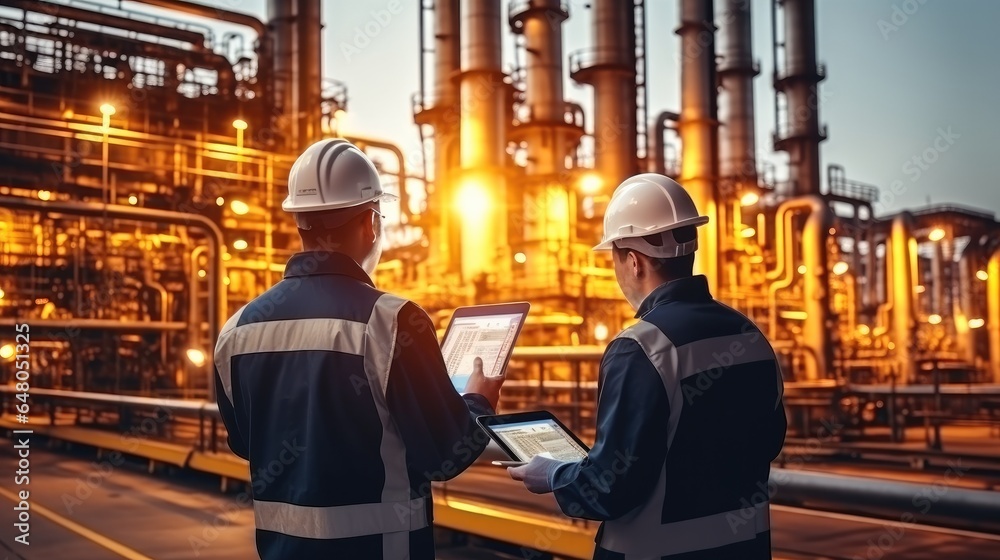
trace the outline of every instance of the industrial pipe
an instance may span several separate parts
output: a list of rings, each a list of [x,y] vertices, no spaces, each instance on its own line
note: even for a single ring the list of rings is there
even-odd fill
[[[788,200],[780,205],[775,216],[776,228],[775,237],[779,246],[783,240],[785,247],[779,250],[779,258],[776,269],[767,274],[768,279],[777,279],[768,287],[769,315],[769,338],[777,341],[778,300],[777,292],[791,285],[796,272],[793,240],[797,234],[793,221],[794,216],[798,211],[809,210],[800,240],[803,263],[806,267],[803,287],[804,305],[806,316],[803,331],[803,345],[813,351],[817,359],[806,368],[805,377],[809,380],[814,380],[825,374],[830,363],[828,337],[826,328],[829,316],[829,295],[826,250],[826,238],[832,214],[828,204],[819,196],[806,196]]]
[[[650,145],[649,147],[650,159],[649,171],[655,173],[666,174],[666,143],[664,138],[665,130],[669,128],[677,131],[677,124],[680,120],[680,115],[673,112],[664,111],[659,114],[650,130]],[[675,123],[671,128],[667,126],[668,121]]]
[[[1000,248],[997,248],[988,264],[987,294],[988,306],[988,325],[990,360],[993,383],[1000,383]]]
[[[368,138],[353,136],[345,136],[345,139],[354,144],[363,150],[369,146],[375,148],[390,151],[396,159],[397,165],[396,175],[398,184],[400,211],[402,216],[405,217],[404,222],[408,221],[411,217],[408,193],[406,189],[406,182],[407,176],[405,162],[405,158],[400,148],[391,142]]]
[[[502,68],[501,19],[501,0],[463,0],[462,13],[460,95],[461,100],[460,149],[461,180],[454,199],[444,203],[454,204],[461,221],[461,263],[462,279],[467,282],[481,275],[509,269],[507,259],[501,257],[498,248],[507,246],[507,195],[505,181],[505,142],[508,88]]]
[[[202,215],[137,207],[84,202],[39,201],[20,197],[0,196],[0,207],[9,209],[83,216],[140,221],[200,228],[211,238],[212,281],[210,294],[209,319],[209,328],[212,338],[212,351],[221,326],[220,318],[227,314],[225,291],[222,279],[222,248],[224,244],[223,234],[216,224]],[[210,398],[214,398],[214,387],[213,368],[208,368],[208,389]],[[179,330],[186,328],[182,325]]]
[[[299,130],[298,147],[303,148],[321,139],[322,103],[322,17],[320,0],[294,0],[296,7],[295,35],[297,40],[297,50],[296,71],[298,103],[299,112],[294,115],[299,121]]]
[[[74,318],[70,319],[31,319],[31,328],[41,330],[47,329],[84,330],[101,330],[131,332],[150,331],[156,332],[165,331],[182,331],[188,326],[182,322],[142,321],[122,321],[111,319],[91,319]],[[0,318],[0,327],[13,327],[23,321],[19,319],[9,318]]]
[[[255,31],[260,39],[265,38],[267,29],[262,21],[249,15],[217,7],[180,0],[132,0],[138,3],[142,3],[188,14],[233,24],[249,27]]]
[[[913,341],[913,332],[916,326],[913,309],[913,283],[912,266],[915,261],[917,252],[916,241],[912,236],[912,216],[907,212],[902,212],[893,219],[889,254],[891,257],[892,283],[887,290],[892,293],[891,333],[898,370],[897,383],[908,383],[914,372]]]
[[[712,0],[681,0],[680,27],[674,32],[681,37],[682,49],[681,86],[682,106],[679,127],[682,144],[681,171],[680,182],[691,196],[697,209],[711,220],[706,226],[699,228],[699,249],[695,254],[695,273],[707,275],[711,293],[719,293],[718,262],[719,230],[717,204],[718,154],[717,144],[718,126],[716,99],[715,27]]]
[[[720,98],[720,113],[723,124],[720,148],[720,169],[722,177],[729,178],[741,185],[757,185],[753,79],[760,73],[753,59],[752,44],[752,23],[750,3],[746,0],[725,0],[722,30],[721,60],[718,74],[721,87]]]
[[[434,155],[434,198],[437,209],[439,233],[432,236],[432,252],[431,261],[444,262],[446,271],[455,272],[460,260],[452,251],[460,245],[460,215],[455,212],[454,205],[455,177],[459,162],[459,120],[460,114],[458,78],[461,67],[460,19],[460,0],[437,0],[434,4],[434,53],[435,59],[433,107],[434,111],[433,129]]]

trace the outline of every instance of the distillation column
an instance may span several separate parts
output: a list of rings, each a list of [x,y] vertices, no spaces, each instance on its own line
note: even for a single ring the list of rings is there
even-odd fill
[[[695,274],[706,274],[712,292],[718,294],[718,234],[719,228],[716,195],[716,182],[718,175],[718,129],[716,93],[715,32],[712,0],[681,0],[680,27],[675,31],[681,38],[681,59],[682,103],[680,129],[682,148],[680,183],[691,195],[699,211],[710,218],[710,222],[699,229],[699,245],[695,260]]]
[[[456,212],[454,201],[455,173],[459,166],[459,121],[460,113],[459,90],[457,78],[460,70],[460,0],[436,0],[434,10],[434,86],[432,104],[426,115],[434,130],[434,196],[437,208],[437,232],[433,237],[431,262],[443,263],[447,272],[458,272],[461,259],[451,251],[460,246],[460,224],[461,214]]]
[[[987,292],[988,308],[988,324],[990,363],[993,383],[1000,383],[1000,247],[993,254],[988,266]]]
[[[583,131],[565,120],[567,105],[563,96],[563,49],[562,24],[569,16],[562,0],[519,0],[511,3],[509,16],[511,31],[524,36],[525,72],[525,91],[524,102],[517,115],[517,125],[512,132],[511,141],[526,143],[529,155],[526,170],[528,175],[523,192],[524,224],[523,228],[524,250],[535,281],[550,287],[559,286],[559,268],[571,259],[568,253],[574,203],[566,162],[580,141]]]
[[[461,105],[460,155],[461,177],[454,202],[457,215],[461,218],[461,268],[463,280],[470,281],[482,274],[497,273],[509,268],[509,258],[499,252],[507,247],[506,217],[505,154],[506,111],[505,102],[506,85],[501,67],[501,0],[463,0],[462,9],[460,101]]]
[[[912,218],[908,212],[902,212],[892,222],[890,249],[892,285],[886,287],[892,294],[891,338],[898,368],[897,373],[897,383],[908,383],[914,372],[915,361],[913,355],[914,351],[913,334],[915,324],[913,306],[914,283],[913,269],[917,252],[917,244],[912,235]]]
[[[637,151],[637,98],[634,5],[632,1],[612,0],[596,0],[593,5],[593,28],[594,50],[574,54],[571,59],[573,80],[592,85],[594,90],[594,117],[593,128],[595,167],[603,182],[602,192],[609,194],[624,180],[638,172]]]
[[[721,176],[734,182],[736,187],[757,184],[753,80],[759,73],[759,66],[753,61],[752,42],[752,24],[750,3],[745,0],[726,0],[722,28],[722,58],[718,72],[721,88],[719,100],[720,117],[723,123],[720,150],[720,164]]]
[[[817,62],[815,0],[774,0],[776,11],[778,4],[784,7],[784,30],[783,61],[777,56],[778,44],[776,39],[774,86],[777,99],[784,98],[786,104],[783,111],[776,106],[775,150],[788,152],[789,156],[789,181],[780,187],[779,195],[794,196],[820,193],[820,166],[819,145],[826,137],[819,124],[819,82],[825,78]],[[781,114],[786,118],[784,124],[778,120]],[[778,26],[773,21],[775,34]]]
[[[319,0],[269,0],[267,4],[269,27],[273,36],[273,66],[275,105],[280,108],[281,114],[277,116],[277,127],[285,138],[287,148],[296,153],[320,138],[321,112],[321,9]]]

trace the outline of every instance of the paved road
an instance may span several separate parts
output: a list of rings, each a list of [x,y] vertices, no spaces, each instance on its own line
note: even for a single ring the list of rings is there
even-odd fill
[[[45,560],[56,558],[95,560],[126,558],[130,560],[163,559],[225,560],[254,558],[252,511],[230,496],[220,494],[216,478],[184,476],[183,481],[165,476],[150,476],[137,467],[106,457],[102,462],[46,451],[42,446],[31,449],[30,484],[30,546],[15,543],[15,490],[13,475],[17,468],[10,440],[0,439],[0,550],[0,557],[6,559]],[[971,560],[1000,558],[1000,537],[908,525],[893,528],[882,521],[775,506],[772,517],[776,558],[888,559],[899,558],[918,560],[944,558]],[[448,492],[467,494],[469,489],[498,503],[516,503],[547,511],[554,507],[551,498],[529,495],[494,468],[474,468],[449,485]],[[456,560],[485,556],[461,551],[442,552],[441,559]]]

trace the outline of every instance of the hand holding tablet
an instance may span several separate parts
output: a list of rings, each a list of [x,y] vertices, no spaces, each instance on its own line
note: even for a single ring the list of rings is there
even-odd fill
[[[535,411],[505,415],[481,416],[476,420],[484,430],[514,461],[494,461],[495,466],[520,466],[529,462],[535,455],[562,461],[578,461],[586,457],[590,450],[549,411]]]

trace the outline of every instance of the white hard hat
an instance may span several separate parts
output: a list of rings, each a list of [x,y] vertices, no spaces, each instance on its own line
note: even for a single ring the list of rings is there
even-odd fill
[[[616,243],[620,247],[633,249],[645,255],[657,258],[668,258],[684,256],[697,250],[697,239],[679,244],[671,236],[664,236],[662,246],[653,245],[640,238],[653,234],[662,233],[688,226],[701,226],[709,221],[709,217],[700,215],[691,197],[681,185],[666,176],[653,173],[644,173],[629,178],[619,185],[612,195],[604,217],[604,234],[601,242],[593,250],[611,250]]]
[[[288,195],[282,204],[282,209],[295,214],[349,208],[382,200],[396,200],[397,196],[384,191],[376,168],[366,155],[347,140],[337,138],[321,140],[311,145],[300,155],[291,168],[288,181]]]

